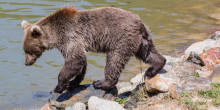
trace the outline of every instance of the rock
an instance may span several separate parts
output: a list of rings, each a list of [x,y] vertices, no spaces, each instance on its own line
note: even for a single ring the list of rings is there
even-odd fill
[[[211,39],[216,40],[220,39],[220,31],[216,31],[214,36],[211,37]]]
[[[215,68],[214,69],[209,77],[212,81],[212,82],[216,82],[220,83],[220,66],[219,66]]]
[[[124,108],[130,110],[135,109],[133,108],[137,107],[137,103],[139,99],[138,99],[133,93],[131,97],[130,97],[125,101]]]
[[[181,61],[181,62],[174,63],[172,66],[168,65],[165,65],[163,69],[154,77],[150,79],[146,78],[145,81],[146,90],[151,93],[156,92],[166,92],[168,91],[170,86],[173,85],[179,85],[180,81],[184,78],[187,78],[194,75],[195,71],[201,69],[201,67],[195,64],[189,62],[185,62]]]
[[[170,94],[172,98],[177,99],[179,98],[180,94],[184,92],[184,90],[183,90],[177,85],[174,84],[170,86],[168,90],[168,91]]]
[[[119,89],[118,94],[125,93],[123,92],[128,92],[134,90],[136,87],[136,85],[129,85],[131,86],[121,87],[123,88]]]
[[[208,78],[198,77],[191,76],[186,78],[180,79],[182,80],[178,83],[180,84],[174,84],[169,87],[169,92],[173,98],[178,98],[178,97],[182,92],[189,91],[195,92],[201,90],[208,90],[212,89],[211,84],[210,86],[211,80],[207,79]]]
[[[147,100],[141,99],[140,100],[137,104],[138,106],[143,105],[147,105],[148,106],[157,104],[163,101],[165,95],[162,93],[158,93],[160,94],[157,94],[147,98]]]
[[[201,71],[203,70],[197,70],[194,72],[199,74],[199,77],[203,77],[207,78],[211,75],[212,71],[205,70]]]
[[[213,69],[220,64],[220,47],[214,47],[216,48],[212,48],[208,50],[203,50],[205,51],[200,54],[199,55],[195,53],[191,52],[188,58],[187,57],[187,61],[190,61],[196,64],[199,64],[201,66],[206,66],[204,67],[203,67],[197,70],[196,72],[199,73],[200,76],[203,77],[209,77],[211,74]]]
[[[177,62],[181,61],[181,59],[172,57],[170,56],[162,55],[166,58],[167,62],[166,60],[166,66],[164,67],[165,69],[160,71],[160,72],[165,73],[167,71],[171,71],[171,66],[175,65]],[[144,82],[144,76],[145,72],[141,73],[137,75],[133,78],[130,80],[131,84],[135,84],[136,85],[140,84]]]
[[[44,105],[40,110],[54,110],[48,103]]]
[[[144,76],[145,72],[144,72],[142,73],[141,73],[135,76],[135,77],[130,80],[130,81],[132,84],[136,84],[136,85],[140,84],[144,82]]]
[[[172,75],[176,76],[180,78],[185,78],[191,76],[193,76],[194,75],[196,70],[200,70],[201,68],[202,67],[196,64],[185,61],[183,62],[179,62],[174,65],[171,70],[172,70]]]
[[[212,88],[210,85],[211,81],[209,79],[201,77],[197,77],[191,76],[187,78],[181,80],[179,85],[182,90],[191,91],[207,90],[213,89]]]
[[[78,102],[79,103],[75,103],[73,107],[74,109],[75,110],[86,110],[86,105],[84,103]]]
[[[90,84],[86,84],[88,85],[81,85],[77,88],[73,90],[69,90],[61,94],[53,93],[52,92],[51,96],[49,100],[49,103],[53,106],[57,107],[58,108],[65,108],[67,106],[73,105],[78,102],[87,103],[89,98],[92,96],[95,96],[109,100],[115,100],[116,96],[118,95],[117,92],[118,91],[116,87],[113,88],[107,91],[108,92],[98,89],[94,89],[92,85]]]
[[[86,110],[86,105],[84,103],[79,102],[75,103],[73,106],[69,106],[64,109],[66,110]]]
[[[120,98],[124,98],[128,97],[131,93],[131,91],[135,89],[136,85],[131,85],[131,83],[127,82],[119,82],[116,86],[118,90],[118,95],[119,93],[118,97]]]
[[[88,101],[88,109],[91,110],[125,110],[121,105],[114,101],[104,100],[99,98],[95,96],[92,96]]]
[[[187,60],[191,53],[198,55],[209,49],[217,47],[220,47],[220,39],[218,40],[209,39],[199,42],[193,44],[186,49],[185,54],[183,58],[183,60]]]
[[[204,61],[204,65],[205,65],[207,69],[212,71],[217,64],[220,64],[220,47],[215,47],[217,48],[212,48],[200,54],[199,56],[202,61],[203,63]]]
[[[204,66],[205,65],[201,58],[199,57],[197,53],[193,52],[191,52],[187,59],[187,61],[192,62],[201,66]]]
[[[162,74],[160,73],[158,74],[154,77],[150,79],[146,78],[145,81],[146,90],[151,93],[158,92],[167,92],[169,88],[172,84],[175,84],[179,82],[179,78],[170,74],[166,73]]]
[[[131,83],[127,82],[118,82],[116,85],[116,86],[118,90],[122,88],[127,86],[131,86]]]
[[[162,55],[164,56],[166,60],[166,64],[171,65],[174,63],[181,61],[181,59],[180,58],[170,57],[172,56]]]
[[[149,79],[150,78],[146,78],[145,81],[146,91],[151,92],[149,93],[158,92],[167,92],[170,85],[174,83],[178,83],[179,82],[179,78],[174,75],[173,74],[172,67],[168,65],[165,65],[163,69],[154,77]]]
[[[66,110],[76,110],[72,108],[74,107],[69,106],[64,109]]]

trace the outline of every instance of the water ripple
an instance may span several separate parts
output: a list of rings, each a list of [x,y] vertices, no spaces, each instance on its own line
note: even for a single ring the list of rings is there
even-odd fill
[[[16,5],[21,5],[34,6],[55,6],[53,5],[44,4],[30,3],[21,3],[15,2],[17,3],[13,2],[0,2],[0,4],[5,4],[14,5],[18,6]]]

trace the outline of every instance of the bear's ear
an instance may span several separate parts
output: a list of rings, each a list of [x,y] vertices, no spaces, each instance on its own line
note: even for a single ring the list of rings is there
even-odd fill
[[[22,28],[24,29],[31,24],[26,21],[22,21],[21,24]]]
[[[31,30],[31,35],[35,38],[37,38],[41,36],[41,32],[42,32],[40,27],[38,25],[34,25],[32,26],[30,32]]]

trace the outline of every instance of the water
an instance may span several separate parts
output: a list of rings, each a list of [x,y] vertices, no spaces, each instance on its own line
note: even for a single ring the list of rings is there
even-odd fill
[[[208,15],[217,9],[219,3],[218,0],[192,0],[188,1],[182,0],[171,0],[167,1],[161,0],[90,0],[61,0],[37,0],[1,0],[0,3],[0,109],[36,109],[41,107],[47,101],[48,93],[53,90],[57,82],[57,76],[63,65],[63,59],[60,53],[56,50],[45,52],[41,58],[32,66],[28,67],[24,66],[24,53],[22,49],[22,43],[23,31],[20,24],[23,19],[33,23],[50,14],[60,7],[74,5],[78,10],[82,10],[105,6],[118,7],[132,12],[138,14],[149,27],[154,35],[153,39],[156,46],[161,53],[167,55],[180,55],[190,44],[207,38],[207,34],[204,30],[217,27],[214,19],[208,17]],[[88,53],[88,65],[86,77],[83,83],[89,83],[94,80],[104,78],[103,71],[105,63],[105,54]],[[127,81],[136,74],[141,72],[140,66],[144,70],[148,67],[134,58],[132,58],[121,75],[120,81]]]

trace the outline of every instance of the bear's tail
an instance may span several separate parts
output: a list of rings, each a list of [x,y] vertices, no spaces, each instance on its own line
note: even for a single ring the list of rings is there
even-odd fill
[[[153,43],[150,33],[149,29],[147,29],[147,27],[143,25],[141,28],[141,31],[143,38],[138,50],[135,56],[139,59],[143,61],[143,62],[151,65],[151,67],[145,72],[145,76],[150,77],[152,77],[156,75],[164,66],[166,62],[166,59],[160,54],[158,52],[153,44]]]

